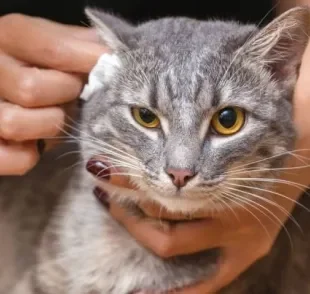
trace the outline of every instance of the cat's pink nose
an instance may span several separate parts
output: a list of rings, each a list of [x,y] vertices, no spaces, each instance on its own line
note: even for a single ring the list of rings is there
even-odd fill
[[[190,170],[186,169],[178,169],[168,168],[166,172],[170,177],[172,180],[172,181],[176,187],[180,188],[185,186],[189,180],[193,178],[195,174]]]

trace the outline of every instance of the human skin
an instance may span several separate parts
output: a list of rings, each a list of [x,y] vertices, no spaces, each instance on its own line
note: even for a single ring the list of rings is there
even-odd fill
[[[47,20],[16,14],[10,14],[0,18],[0,95],[1,99],[0,106],[0,175],[22,175],[29,171],[39,161],[39,153],[37,149],[37,139],[55,137],[61,134],[60,130],[64,128],[66,115],[72,115],[73,106],[83,87],[87,75],[95,64],[99,56],[107,50],[98,44],[95,32],[87,28],[62,25]],[[56,140],[46,140],[48,150],[54,144]]]

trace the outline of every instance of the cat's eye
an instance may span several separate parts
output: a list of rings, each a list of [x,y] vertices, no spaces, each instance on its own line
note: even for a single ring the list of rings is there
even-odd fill
[[[217,112],[212,118],[211,123],[211,125],[215,132],[221,135],[232,135],[236,133],[243,127],[245,120],[245,115],[244,111],[240,108],[236,107],[226,107]]]
[[[133,108],[132,109],[132,114],[134,118],[138,123],[144,127],[149,128],[155,128],[159,127],[160,123],[160,121],[158,117],[151,111],[146,108],[143,108],[135,107]]]

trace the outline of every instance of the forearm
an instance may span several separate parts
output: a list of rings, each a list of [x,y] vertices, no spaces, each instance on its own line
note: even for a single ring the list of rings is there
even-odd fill
[[[309,5],[310,7],[310,0],[274,0],[276,7],[277,14],[280,14],[289,9],[295,6],[302,5]]]

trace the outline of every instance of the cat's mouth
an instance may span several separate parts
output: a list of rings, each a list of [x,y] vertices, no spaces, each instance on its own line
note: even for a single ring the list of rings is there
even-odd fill
[[[211,217],[207,216],[203,213],[197,213],[193,215],[188,215],[180,213],[172,213],[153,203],[145,202],[139,206],[133,203],[125,203],[121,205],[127,212],[140,218],[145,218],[149,220],[152,219],[160,224],[163,228],[167,225],[174,225],[178,223],[206,221],[213,219]],[[93,191],[96,198],[106,209],[109,209],[110,203],[109,194],[103,188],[96,187]]]
[[[122,206],[131,213],[141,217],[145,217],[170,222],[190,222],[210,218],[210,212],[205,209],[208,198],[205,194],[201,195],[198,194],[194,197],[183,197],[183,195],[169,197],[164,197],[160,194],[151,192],[153,194],[147,195],[144,194],[145,192],[140,193],[138,188],[135,187],[127,181],[125,177],[113,177],[114,174],[119,174],[115,167],[108,163],[102,156],[89,160],[86,167],[89,172],[94,175],[97,180],[98,187],[94,189],[94,193],[99,201],[106,207],[110,206],[108,202],[109,195],[113,194],[113,199],[120,191],[120,194],[126,195],[126,201],[121,201]]]

